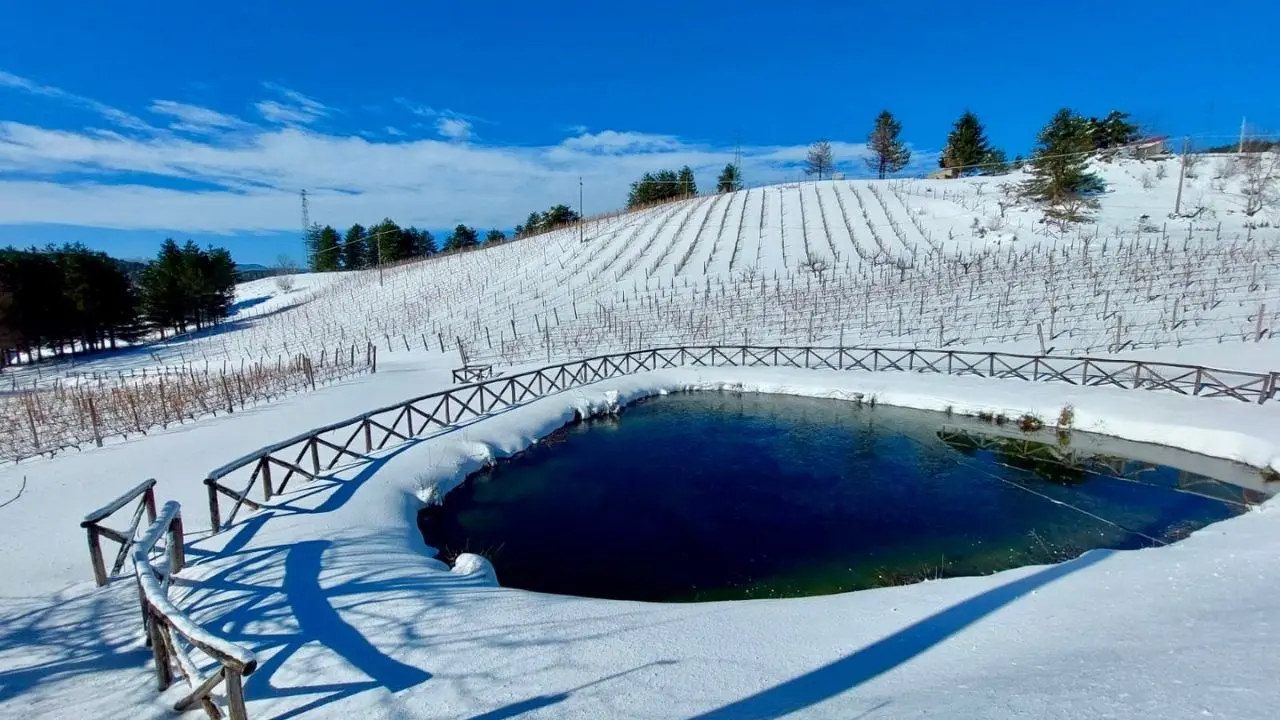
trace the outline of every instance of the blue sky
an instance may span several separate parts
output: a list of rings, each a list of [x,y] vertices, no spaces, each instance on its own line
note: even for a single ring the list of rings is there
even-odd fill
[[[861,146],[876,113],[887,106],[900,118],[920,170],[931,165],[951,123],[966,106],[980,114],[993,141],[1011,155],[1029,150],[1037,130],[1059,106],[1097,115],[1117,106],[1159,134],[1192,135],[1201,143],[1223,143],[1238,132],[1242,115],[1260,132],[1280,132],[1280,96],[1272,90],[1280,65],[1272,37],[1280,18],[1276,4],[1220,1],[1034,3],[670,2],[236,2],[212,5],[64,1],[7,4],[0,54],[0,244],[80,241],[124,257],[150,256],[166,235],[225,245],[242,262],[271,263],[280,253],[300,257],[298,189],[310,191],[313,220],[340,226],[391,218],[435,230],[457,224],[509,228],[534,209],[576,201],[582,176],[588,213],[617,208],[630,181],[646,170],[692,164],[706,187],[742,143],[748,184],[794,180],[806,146],[820,136],[832,139],[841,170],[862,175]]]

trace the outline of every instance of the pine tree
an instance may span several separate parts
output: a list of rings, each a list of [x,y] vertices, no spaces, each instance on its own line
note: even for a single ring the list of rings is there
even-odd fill
[[[817,180],[823,180],[824,174],[830,175],[833,169],[834,163],[832,149],[829,142],[824,139],[820,139],[811,146],[806,156],[805,171],[806,175],[817,175]]]
[[[742,182],[739,169],[736,164],[731,163],[726,165],[719,177],[717,183],[717,192],[721,193],[738,191],[742,189]]]
[[[523,228],[523,235],[533,235],[543,231],[543,218],[541,214],[535,211],[530,213]]]
[[[540,226],[545,230],[553,229],[575,223],[580,219],[579,214],[564,204],[560,204],[550,207],[549,210],[541,215]]]
[[[365,267],[368,254],[365,241],[365,229],[359,224],[353,224],[345,234],[343,245],[343,268],[347,270],[359,270]]]
[[[939,160],[940,167],[955,169],[961,175],[971,174],[983,170],[982,165],[989,160],[993,150],[986,135],[984,127],[976,115],[967,109],[954,124]]]
[[[627,202],[628,209],[644,206],[684,196],[686,187],[696,193],[696,185],[693,181],[692,171],[686,166],[680,173],[670,170],[660,170],[655,173],[647,172],[637,181],[632,183]]]
[[[444,246],[444,252],[450,252],[464,250],[477,246],[479,242],[478,234],[476,230],[463,224],[459,224],[447,239]]]
[[[485,234],[484,242],[486,245],[493,244],[500,244],[506,240],[506,235],[502,230],[496,229],[491,229]]]
[[[687,164],[679,170],[677,179],[679,186],[679,195],[689,197],[697,195],[697,189],[694,174],[691,168]]]
[[[367,267],[375,267],[395,262],[400,259],[401,239],[401,230],[395,222],[387,217],[381,222],[370,227],[367,236],[368,254]]]
[[[1105,188],[1102,180],[1088,171],[1089,158],[1094,150],[1094,142],[1089,122],[1069,108],[1062,108],[1040,132],[1037,138],[1038,144],[1030,161],[1030,176],[1023,184],[1024,195],[1050,206],[1051,214],[1056,213],[1066,204],[1087,200],[1087,196]]]
[[[992,148],[983,157],[981,163],[981,175],[1000,175],[1010,173],[1010,167],[1005,152],[997,148]]]
[[[333,228],[326,225],[315,234],[314,243],[311,248],[310,261],[311,269],[316,272],[327,272],[340,270],[342,262],[342,239],[339,233]]]
[[[1106,117],[1100,120],[1093,116],[1087,121],[1089,132],[1093,141],[1094,150],[1104,150],[1119,147],[1139,140],[1141,136],[1138,127],[1128,121],[1130,114],[1113,109]]]
[[[900,171],[908,165],[911,155],[900,137],[902,127],[900,122],[896,120],[890,111],[885,110],[877,117],[873,131],[869,134],[867,144],[872,156],[866,160],[868,167],[877,173],[877,178],[884,179],[889,175]]]

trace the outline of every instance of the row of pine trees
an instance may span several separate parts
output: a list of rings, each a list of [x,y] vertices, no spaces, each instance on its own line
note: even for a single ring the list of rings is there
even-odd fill
[[[1085,159],[1094,152],[1107,150],[1133,142],[1139,138],[1139,128],[1128,120],[1129,113],[1113,111],[1103,118],[1086,118],[1070,109],[1059,110],[1040,133],[1036,153],[1032,158],[1033,163],[1052,155],[1073,154]],[[953,125],[938,159],[938,167],[950,170],[957,176],[977,174],[999,175],[1024,165],[1020,155],[1010,164],[1005,153],[990,142],[983,124],[975,113],[966,109]],[[889,110],[879,113],[867,140],[866,166],[881,180],[906,168],[910,164],[911,152],[901,137],[902,125]],[[809,149],[805,164],[805,173],[820,180],[831,177],[835,164],[830,143],[820,139]]]
[[[171,239],[165,241],[154,261],[145,264],[125,262],[77,244],[20,250],[12,247],[0,250],[0,367],[14,361],[15,357],[40,358],[46,350],[54,356],[112,349],[152,331],[177,333],[209,327],[226,316],[234,300],[236,268],[229,252],[221,248],[201,249],[190,241],[181,247]]]

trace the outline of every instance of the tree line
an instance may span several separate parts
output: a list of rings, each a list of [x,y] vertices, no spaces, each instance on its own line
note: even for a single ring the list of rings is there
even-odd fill
[[[328,225],[314,224],[306,233],[304,239],[309,269],[314,272],[326,272],[342,270],[360,270],[417,258],[423,258],[443,252],[453,252],[478,246],[481,242],[479,232],[474,228],[460,223],[440,244],[429,231],[411,227],[403,228],[388,218],[367,228],[359,223],[354,224],[343,233]],[[506,235],[503,231],[494,229],[485,233],[484,242],[492,243],[505,241]],[[291,269],[288,257],[282,257],[279,262],[281,270]]]
[[[123,261],[76,243],[21,250],[11,247],[0,250],[0,367],[24,356],[38,359],[47,351],[54,356],[114,349],[154,331],[178,333],[206,328],[225,318],[234,300],[236,267],[228,250],[212,247],[201,249],[189,240],[182,246],[167,238],[154,260],[146,264]]]

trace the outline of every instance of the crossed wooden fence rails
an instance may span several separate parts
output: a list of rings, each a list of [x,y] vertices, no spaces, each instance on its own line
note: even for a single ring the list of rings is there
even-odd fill
[[[210,472],[206,478],[211,524],[215,532],[233,521],[242,507],[258,510],[297,476],[313,480],[345,460],[362,461],[394,440],[401,442],[478,419],[490,413],[558,392],[618,376],[673,367],[759,366],[843,370],[894,371],[989,377],[1161,391],[1205,397],[1229,397],[1240,401],[1262,403],[1280,392],[1280,373],[1235,371],[1199,366],[1103,358],[1043,356],[961,350],[756,346],[680,346],[613,353],[481,380],[424,395],[309,431],[255,451]],[[454,380],[474,377],[479,368],[455,369]],[[224,524],[221,497],[233,502]],[[260,483],[262,502],[250,498],[251,491]]]
[[[86,529],[91,561],[96,586],[105,586],[110,578],[120,572],[134,545],[142,515],[146,512],[148,524],[155,523],[157,515],[154,488],[156,480],[151,478],[141,483],[98,510],[86,515],[80,526]],[[105,526],[101,523],[133,500],[137,500],[131,524],[127,531],[119,531]],[[106,567],[101,544],[102,537],[118,543],[120,547],[109,574]]]

